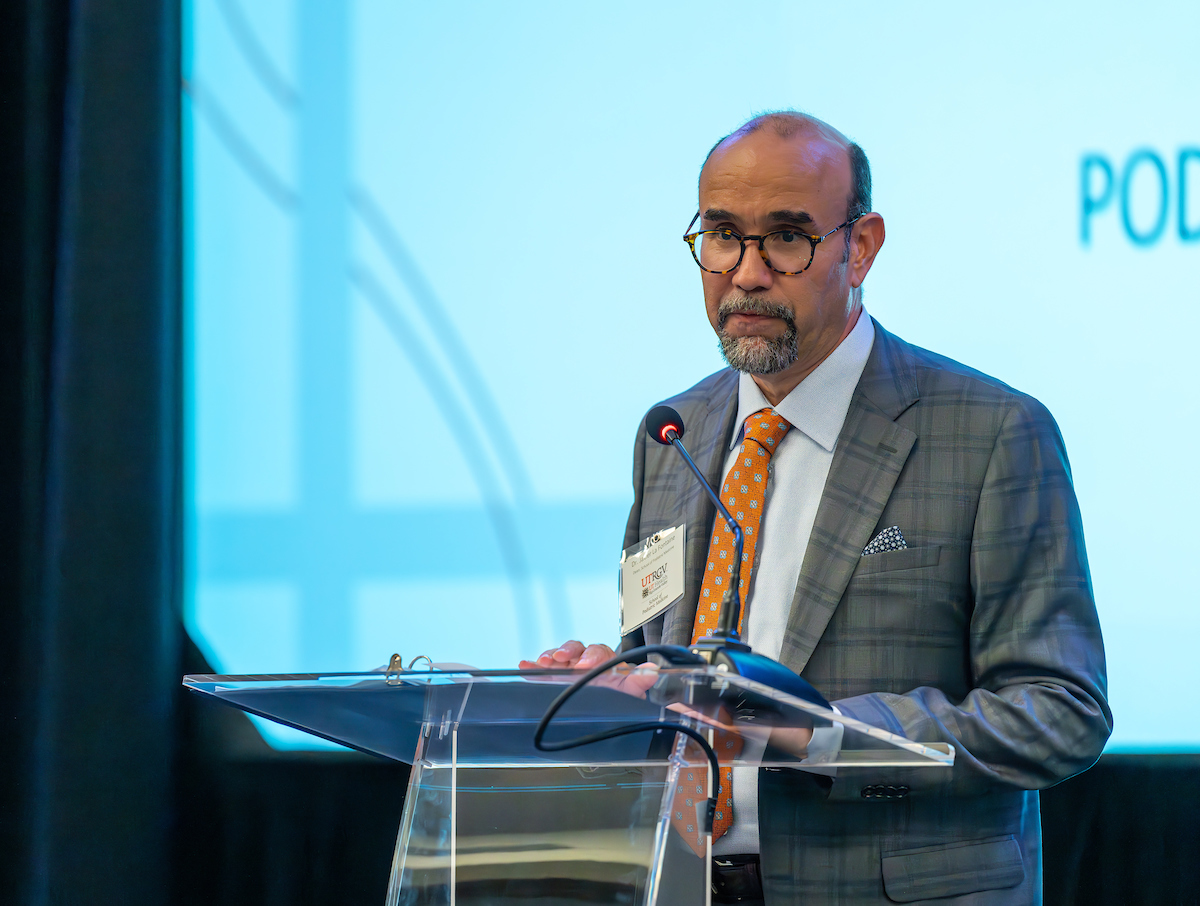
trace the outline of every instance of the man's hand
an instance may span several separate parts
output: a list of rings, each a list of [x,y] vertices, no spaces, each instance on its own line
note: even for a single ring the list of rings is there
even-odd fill
[[[522,660],[518,663],[520,670],[551,668],[587,670],[615,656],[615,651],[605,644],[596,644],[585,646],[577,640],[571,640],[556,649],[550,649],[542,653],[536,661]]]
[[[769,739],[769,744],[799,757],[807,757],[807,748],[812,739],[813,733],[812,728],[798,727],[773,727]]]
[[[615,653],[609,646],[602,644],[584,645],[575,639],[557,648],[544,651],[536,661],[521,660],[518,668],[523,670],[553,668],[584,671],[597,666],[614,657]],[[619,665],[596,678],[591,684],[610,688],[641,698],[658,681],[658,666],[651,663],[635,668],[631,665]]]
[[[811,727],[793,726],[772,726],[751,721],[736,721],[724,706],[706,712],[682,703],[672,703],[667,708],[689,717],[703,725],[751,740],[764,741],[775,747],[801,758],[807,756],[807,748],[812,739],[813,731]]]

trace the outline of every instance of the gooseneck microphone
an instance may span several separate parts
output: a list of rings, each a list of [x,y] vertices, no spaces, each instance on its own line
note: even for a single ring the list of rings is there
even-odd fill
[[[695,463],[682,442],[684,423],[678,412],[669,406],[661,405],[650,410],[646,417],[646,431],[656,442],[676,449],[708,495],[734,535],[734,559],[729,583],[724,592],[718,617],[717,627],[712,636],[699,640],[692,648],[703,655],[707,651],[731,647],[749,651],[749,647],[741,642],[737,627],[740,623],[741,599],[739,592],[741,566],[743,559],[743,531]]]
[[[699,639],[688,648],[663,644],[644,646],[625,651],[588,671],[558,696],[544,714],[534,733],[534,747],[544,751],[560,751],[624,735],[669,730],[689,736],[701,746],[710,764],[713,786],[704,810],[704,831],[710,834],[721,784],[718,758],[702,732],[678,722],[645,721],[566,740],[547,741],[544,737],[554,716],[570,698],[593,679],[620,664],[657,654],[673,666],[708,666],[719,671],[727,671],[828,709],[828,702],[807,681],[777,661],[754,652],[741,640],[737,629],[742,605],[738,590],[743,548],[743,530],[726,508],[681,442],[685,426],[678,412],[667,406],[657,406],[646,415],[646,431],[656,442],[676,448],[734,534],[735,557],[729,585],[725,590],[718,618],[718,627],[712,635]],[[692,705],[723,704],[744,720],[772,724],[786,711],[772,696],[740,688],[713,687],[695,686],[691,694]],[[789,712],[787,723],[812,725],[805,715]]]
[[[718,619],[718,627],[711,636],[699,639],[689,647],[690,652],[715,667],[732,672],[826,708],[828,703],[821,694],[804,679],[777,661],[752,651],[741,639],[737,628],[740,622],[741,600],[738,590],[743,546],[743,531],[692,459],[681,440],[684,435],[684,422],[678,412],[669,406],[657,406],[646,415],[646,432],[657,442],[677,450],[730,527],[734,535],[735,556],[730,583],[724,593]],[[745,714],[756,712],[765,717],[776,709],[771,699],[743,692],[737,693],[738,712]]]

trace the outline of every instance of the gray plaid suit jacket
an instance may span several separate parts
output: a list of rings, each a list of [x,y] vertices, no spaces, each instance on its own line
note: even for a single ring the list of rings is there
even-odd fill
[[[1081,522],[1062,439],[1050,414],[1039,402],[985,375],[900,340],[876,325],[875,342],[839,438],[794,597],[780,660],[814,684],[844,713],[919,741],[946,741],[958,750],[954,769],[842,770],[830,789],[799,771],[760,771],[760,839],[767,903],[856,904],[928,901],[959,904],[1030,904],[1041,900],[1040,830],[1037,791],[1085,769],[1096,760],[1111,730],[1102,643],[1085,554]],[[714,510],[676,452],[651,442],[640,429],[634,451],[634,501],[626,532],[626,547],[667,526],[688,522],[685,596],[666,613],[623,640],[623,646],[660,642],[687,645],[691,632]],[[668,401],[684,418],[689,451],[713,484],[717,484],[735,424],[738,376],[725,369]],[[898,525],[910,547],[863,556],[863,549],[879,530]],[[909,788],[901,799],[863,799],[863,788],[880,784]]]

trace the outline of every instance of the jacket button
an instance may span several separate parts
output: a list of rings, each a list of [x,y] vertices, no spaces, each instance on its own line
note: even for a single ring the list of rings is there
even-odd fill
[[[865,785],[860,791],[861,798],[868,800],[897,800],[905,798],[910,793],[910,788],[906,785],[878,785]]]

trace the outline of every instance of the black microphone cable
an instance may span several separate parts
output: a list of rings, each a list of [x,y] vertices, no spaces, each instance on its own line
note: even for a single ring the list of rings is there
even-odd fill
[[[618,664],[628,662],[631,658],[654,654],[660,654],[672,663],[707,666],[707,661],[680,646],[668,645],[651,645],[635,648],[618,655],[587,672],[556,697],[538,723],[533,740],[536,748],[542,751],[560,751],[614,738],[643,732],[669,730],[689,736],[701,746],[710,764],[713,780],[713,789],[707,801],[704,826],[706,835],[711,833],[717,801],[720,791],[720,765],[714,750],[702,733],[681,723],[644,721],[563,741],[546,742],[543,737],[553,717],[571,697],[589,682]]]

